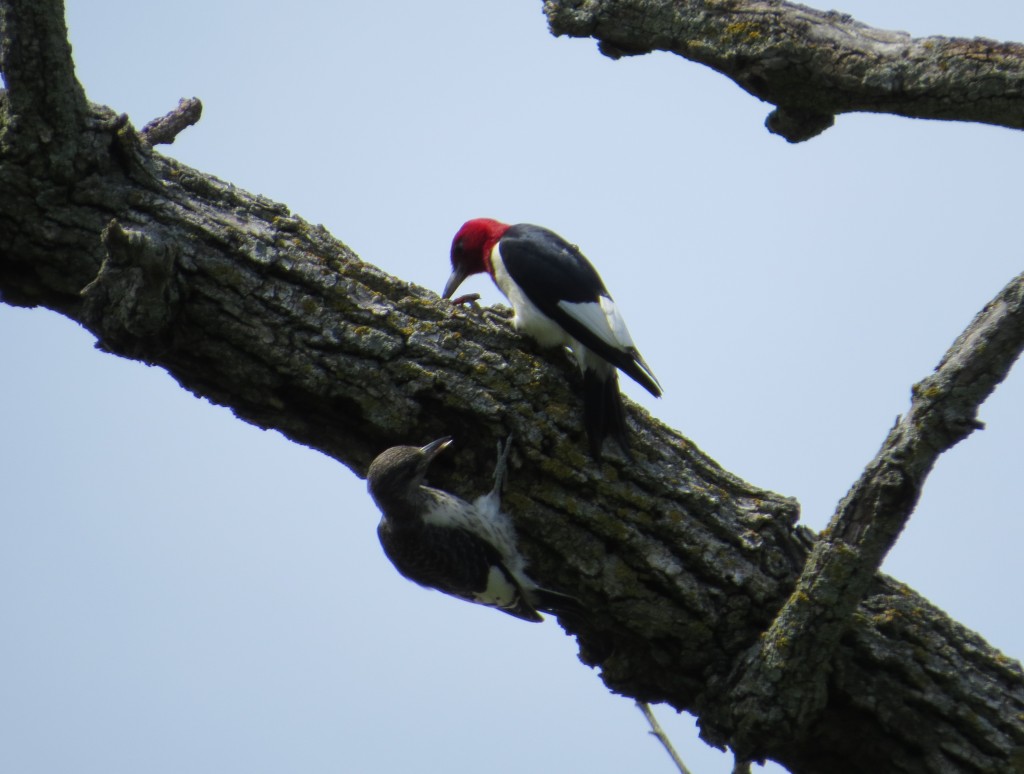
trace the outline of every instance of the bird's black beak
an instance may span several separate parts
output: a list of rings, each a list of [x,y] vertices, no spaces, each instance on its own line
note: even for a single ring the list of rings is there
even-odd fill
[[[462,268],[458,267],[454,267],[445,287],[441,297],[446,299],[450,298],[465,279],[469,276],[469,272]]]

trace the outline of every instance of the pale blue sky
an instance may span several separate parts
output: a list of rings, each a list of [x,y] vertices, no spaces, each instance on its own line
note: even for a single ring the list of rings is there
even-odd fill
[[[665,54],[611,62],[587,42],[550,37],[538,1],[376,3],[184,1],[172,4],[69,0],[69,22],[79,76],[90,98],[127,113],[138,127],[190,95],[204,100],[203,120],[162,151],[321,223],[371,263],[437,291],[444,285],[452,233],[470,216],[542,223],[581,246],[601,272],[666,393],[660,401],[627,384],[628,394],[740,476],[801,501],[806,523],[820,529],[906,404],[911,384],[925,376],[978,309],[1021,269],[1021,134],[1000,128],[845,115],[819,139],[793,147],[762,129],[769,108],[711,71]],[[630,700],[610,695],[554,622],[534,626],[418,588],[397,576],[376,543],[377,514],[361,482],[335,461],[247,425],[179,388],[165,372],[95,352],[89,334],[48,311],[0,308],[0,621],[0,770],[12,772],[307,772],[671,772]],[[884,568],[1014,657],[1024,654],[1019,598],[1024,521],[1018,491],[1024,430],[1024,377],[1016,371],[981,411],[988,426],[945,456],[935,469],[919,509]],[[874,25],[914,32],[1024,40],[1024,8],[1010,0],[971,3],[859,0],[838,8]],[[732,760],[695,740],[692,718],[655,708],[695,774],[728,772]],[[465,283],[491,304],[502,299],[487,278]]]

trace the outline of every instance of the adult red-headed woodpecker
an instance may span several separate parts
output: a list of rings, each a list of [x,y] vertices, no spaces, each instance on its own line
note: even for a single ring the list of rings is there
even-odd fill
[[[493,607],[523,620],[538,622],[543,620],[538,611],[582,616],[582,609],[576,599],[538,586],[525,572],[525,560],[518,551],[515,530],[508,516],[500,510],[500,492],[504,481],[511,438],[502,452],[500,444],[492,491],[469,503],[449,493],[423,484],[428,465],[453,441],[447,436],[420,448],[399,445],[382,452],[371,464],[367,478],[368,490],[382,513],[377,532],[385,553],[398,571],[409,580],[471,602]]]
[[[572,350],[582,372],[584,388],[584,422],[593,455],[599,458],[604,439],[611,435],[628,454],[627,433],[624,408],[618,387],[617,368],[623,371],[656,397],[661,395],[660,384],[636,348],[619,311],[596,270],[578,248],[547,228],[526,224],[508,225],[492,219],[480,218],[467,221],[454,237],[451,249],[452,272],[442,293],[448,299],[465,279],[472,274],[487,272],[513,306],[515,328],[545,346],[564,346]]]

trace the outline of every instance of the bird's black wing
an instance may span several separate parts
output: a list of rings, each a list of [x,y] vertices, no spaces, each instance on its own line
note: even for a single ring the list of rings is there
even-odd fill
[[[577,247],[549,229],[531,224],[518,224],[510,227],[501,238],[500,247],[501,257],[510,275],[535,304],[551,306],[550,299],[564,300],[573,303],[598,302],[601,295],[607,296],[608,292],[597,271]]]
[[[597,271],[577,247],[548,229],[530,224],[520,224],[510,227],[502,237],[499,246],[502,261],[508,274],[537,308],[583,345],[628,375],[657,397],[661,395],[661,388],[642,365],[639,354],[634,347],[617,347],[602,338],[559,305],[562,301],[573,304],[593,304],[600,310],[602,295],[611,301],[611,297]]]

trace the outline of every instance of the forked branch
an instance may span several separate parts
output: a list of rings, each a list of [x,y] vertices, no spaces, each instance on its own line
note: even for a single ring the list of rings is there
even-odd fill
[[[974,319],[947,352],[933,373],[913,387],[910,410],[896,423],[877,454],[838,507],[833,519],[814,547],[792,594],[756,647],[738,665],[728,707],[731,744],[740,756],[755,752],[755,741],[773,736],[793,738],[804,734],[826,704],[828,670],[841,636],[850,625],[853,613],[915,508],[926,479],[938,457],[982,425],[977,418],[978,408],[1008,373],[1024,347],[1024,273],[1011,281]]]

